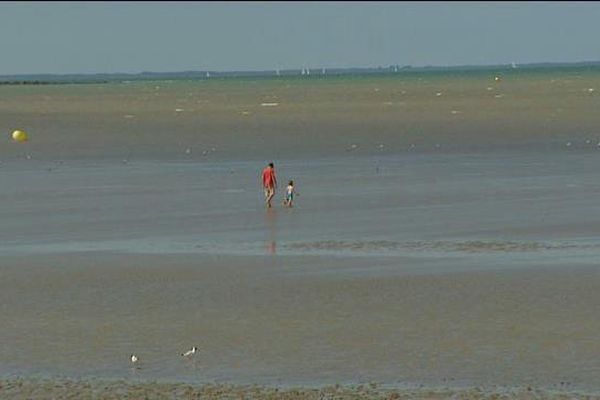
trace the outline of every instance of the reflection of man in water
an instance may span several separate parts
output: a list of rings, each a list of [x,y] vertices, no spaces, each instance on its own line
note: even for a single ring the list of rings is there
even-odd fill
[[[277,224],[277,210],[274,208],[270,208],[264,213],[265,217],[265,237],[266,253],[270,255],[276,255]]]
[[[275,255],[276,253],[276,243],[275,241],[271,241],[267,243],[267,253],[271,255]]]
[[[272,207],[271,201],[275,194],[275,189],[277,186],[277,182],[273,163],[269,163],[269,165],[263,170],[262,175],[262,181],[266,199],[266,203],[269,208]]]

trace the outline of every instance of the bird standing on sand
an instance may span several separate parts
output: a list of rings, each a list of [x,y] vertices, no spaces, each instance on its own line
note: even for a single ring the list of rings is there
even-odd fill
[[[195,354],[198,350],[198,348],[194,346],[192,348],[184,353],[181,354],[181,356],[185,357],[189,357]]]
[[[136,365],[139,359],[138,358],[135,354],[131,354],[131,363],[134,365]]]

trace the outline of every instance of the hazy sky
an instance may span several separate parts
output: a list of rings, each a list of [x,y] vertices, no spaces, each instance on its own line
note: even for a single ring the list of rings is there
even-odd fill
[[[204,70],[249,70],[392,65],[474,65],[507,63],[600,61],[600,2],[432,2],[428,3],[394,2],[369,3],[353,2],[243,2],[239,3],[189,2],[39,2],[0,2],[0,74],[41,73],[87,73]]]

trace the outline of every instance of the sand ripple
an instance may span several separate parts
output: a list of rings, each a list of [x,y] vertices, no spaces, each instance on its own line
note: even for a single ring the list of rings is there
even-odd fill
[[[467,241],[409,241],[405,242],[397,241],[378,240],[370,241],[332,241],[299,242],[287,244],[287,248],[291,250],[310,251],[359,251],[363,252],[378,251],[393,251],[402,250],[425,251],[466,252],[474,253],[477,252],[530,252],[535,251],[598,248],[599,244],[529,242],[509,241],[483,241],[479,240]]]
[[[399,389],[381,388],[374,383],[349,386],[334,385],[317,388],[282,388],[253,385],[241,386],[226,384],[209,384],[198,386],[179,383],[137,382],[115,381],[110,382],[94,381],[46,380],[26,379],[0,380],[0,399],[61,399],[65,398],[82,399],[120,399],[124,398],[147,399],[306,399],[314,400],[321,399],[428,399],[432,400],[451,399],[473,400],[478,399],[520,399],[524,400],[543,399],[600,399],[600,396],[592,394],[540,389],[531,387],[515,388],[498,388],[486,389],[477,387],[460,389],[441,388],[435,389],[421,387],[414,389],[403,388]]]

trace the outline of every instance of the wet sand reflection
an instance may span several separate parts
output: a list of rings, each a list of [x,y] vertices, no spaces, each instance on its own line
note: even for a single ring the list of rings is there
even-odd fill
[[[273,208],[267,208],[265,215],[265,233],[266,237],[265,241],[266,253],[270,255],[276,255],[276,236],[277,228],[276,224],[277,220],[277,211]]]

